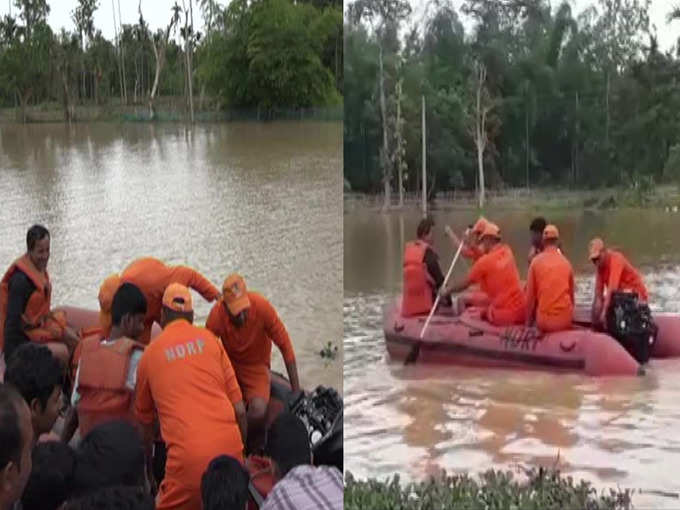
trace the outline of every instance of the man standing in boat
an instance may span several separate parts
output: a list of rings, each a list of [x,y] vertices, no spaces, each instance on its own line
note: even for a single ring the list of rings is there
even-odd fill
[[[403,259],[403,292],[401,312],[405,317],[429,313],[434,303],[436,295],[445,279],[439,264],[439,258],[433,247],[434,240],[432,231],[435,224],[433,218],[427,217],[420,221],[417,228],[417,240],[406,243]]]
[[[0,282],[0,349],[4,349],[5,361],[8,362],[13,351],[21,344],[30,341],[46,345],[58,359],[67,365],[70,356],[78,342],[78,336],[66,323],[66,315],[62,312],[52,312],[51,307],[51,299],[52,287],[47,269],[50,253],[50,234],[46,228],[40,225],[34,225],[27,232],[27,252],[11,265]]]
[[[574,306],[574,282],[572,266],[566,258],[558,250],[559,232],[555,225],[547,225],[543,231],[541,252],[536,254],[530,264],[526,288],[527,298],[527,326],[532,326],[535,320],[537,327],[544,332],[553,332],[567,329],[571,326]]]
[[[151,257],[147,257],[133,261],[121,274],[120,283],[132,283],[139,287],[147,300],[147,311],[145,319],[145,327],[140,339],[143,343],[149,343],[152,326],[154,322],[160,323],[161,315],[161,302],[164,291],[171,283],[178,283],[194,290],[209,302],[217,300],[220,296],[219,290],[206,278],[201,274],[193,269],[185,266],[168,266],[159,260]]]
[[[481,237],[481,243],[484,253],[474,264],[465,279],[461,282],[441,290],[442,296],[449,296],[453,293],[458,293],[467,289],[475,283],[480,285],[482,291],[488,296],[490,303],[487,307],[482,308],[482,317],[497,326],[505,326],[524,323],[526,319],[526,300],[520,284],[519,275],[513,253],[509,245],[501,242],[500,229],[494,223],[488,223]],[[459,296],[458,311],[462,311],[466,307],[474,304],[468,302],[464,296]]]
[[[252,453],[263,447],[266,413],[270,395],[270,370],[272,342],[276,344],[282,354],[293,392],[300,391],[300,386],[294,349],[286,329],[271,303],[258,293],[247,290],[244,279],[239,274],[231,274],[224,280],[222,300],[213,306],[206,323],[206,328],[220,338],[233,366],[239,384],[247,404],[248,429],[249,433],[248,451]]]
[[[243,443],[247,435],[246,411],[241,392],[230,361],[220,341],[206,329],[193,326],[192,296],[185,286],[175,283],[168,286],[162,297],[161,325],[164,330],[146,348],[138,365],[135,398],[136,417],[143,426],[148,462],[154,434],[153,424],[157,413],[163,440],[168,445],[164,479],[160,485],[156,503],[156,510],[201,508],[200,484],[202,475],[211,460],[222,453],[243,461]]]
[[[591,312],[593,325],[605,325],[606,315],[610,305],[612,294],[617,291],[630,292],[637,294],[639,302],[643,304],[648,304],[648,293],[639,273],[625,257],[621,252],[606,247],[602,239],[595,238],[589,242],[589,258],[596,268],[596,275],[595,292]]]

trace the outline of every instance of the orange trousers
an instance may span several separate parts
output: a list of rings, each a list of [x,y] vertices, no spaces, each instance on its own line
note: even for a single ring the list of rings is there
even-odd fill
[[[239,364],[233,363],[233,368],[239,384],[243,397],[246,402],[250,402],[255,397],[261,398],[268,403],[270,396],[270,375],[269,366],[264,363],[256,364]]]
[[[486,319],[492,324],[496,326],[506,326],[522,324],[526,321],[526,309],[523,307],[511,309],[503,308],[496,308],[490,305],[486,310]]]
[[[569,329],[572,324],[572,314],[571,312],[567,314],[547,316],[537,314],[536,320],[536,324],[539,329],[544,332],[555,332]]]
[[[235,453],[231,447],[221,449],[217,445],[212,453],[206,455],[196,456],[192,455],[181,462],[174,462],[170,460],[166,462],[166,475],[160,486],[156,499],[156,510],[201,510],[203,506],[200,487],[202,476],[210,461],[215,457],[222,454],[230,455],[243,463],[244,459],[241,453]]]

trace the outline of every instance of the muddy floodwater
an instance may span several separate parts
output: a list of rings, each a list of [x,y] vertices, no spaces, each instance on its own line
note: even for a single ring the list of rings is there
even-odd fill
[[[406,479],[421,479],[440,470],[475,473],[491,468],[556,465],[571,475],[593,481],[598,488],[615,487],[680,493],[680,482],[676,471],[680,460],[680,396],[680,360],[653,361],[645,377],[592,378],[587,376],[511,370],[491,370],[418,364],[406,367],[387,359],[381,322],[383,305],[397,296],[401,288],[401,259],[404,242],[413,239],[420,214],[416,211],[384,215],[363,210],[344,214],[344,331],[345,445],[346,467],[359,477],[383,477],[398,472]],[[661,211],[626,210],[602,213],[565,211],[546,217],[560,228],[564,249],[576,271],[577,301],[591,301],[595,276],[586,255],[588,239],[598,234],[625,252],[640,269],[650,292],[652,309],[680,313],[680,214]],[[526,276],[530,213],[490,210],[486,216],[500,224],[504,237],[513,247],[522,277]],[[471,213],[442,212],[433,214],[437,222],[435,241],[445,273],[454,255],[442,231],[447,222],[459,232],[476,218]],[[637,508],[680,508],[678,499],[646,493],[633,497]],[[463,276],[470,263],[460,260],[454,270],[454,279]]]
[[[318,353],[329,340],[342,350],[342,233],[341,214],[342,123],[283,122],[263,124],[243,123],[197,125],[188,130],[181,124],[130,124],[100,123],[86,124],[0,125],[0,214],[3,226],[0,232],[0,264],[2,271],[25,250],[26,229],[34,222],[42,222],[52,231],[52,251],[48,269],[53,281],[53,303],[96,308],[100,281],[140,256],[155,256],[171,264],[185,264],[196,268],[219,287],[229,272],[240,271],[251,290],[259,291],[273,303],[291,336],[297,355],[302,384],[310,388],[322,383],[342,390],[342,357],[325,364]],[[204,324],[211,306],[194,293],[197,324]],[[283,369],[280,354],[274,349],[274,368]]]

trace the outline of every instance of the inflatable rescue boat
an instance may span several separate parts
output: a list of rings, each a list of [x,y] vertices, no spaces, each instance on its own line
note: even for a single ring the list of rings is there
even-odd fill
[[[644,369],[617,340],[607,334],[590,329],[589,310],[582,306],[575,311],[574,327],[569,330],[536,336],[534,330],[522,326],[498,327],[491,325],[469,310],[458,316],[437,313],[432,318],[421,340],[420,335],[428,316],[402,317],[400,308],[401,298],[384,307],[384,332],[387,351],[392,359],[409,363],[416,362],[450,364],[479,367],[493,367],[578,372],[594,376],[618,375],[625,376],[640,375],[644,373]],[[672,314],[653,315],[658,327],[657,340],[652,351],[652,357],[680,357],[680,316]]]

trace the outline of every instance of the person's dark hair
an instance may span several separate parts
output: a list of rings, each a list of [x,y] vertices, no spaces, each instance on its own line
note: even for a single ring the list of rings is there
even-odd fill
[[[250,479],[249,473],[237,459],[226,455],[222,455],[213,459],[202,476],[201,485],[201,491],[203,506],[203,510],[244,509],[248,499],[248,486]]]
[[[162,308],[165,312],[166,324],[178,319],[182,319],[186,320],[191,323],[193,323],[194,316],[194,312],[192,311],[185,312],[181,311],[176,311],[164,305],[163,304]]]
[[[120,486],[140,486],[144,484],[145,466],[145,454],[142,440],[136,427],[129,423],[121,420],[117,420],[102,424],[94,428],[83,438],[76,451],[77,462],[74,477],[75,491],[79,496],[105,487]]]
[[[43,225],[36,224],[29,228],[26,239],[28,251],[31,251],[35,246],[36,242],[50,236],[49,232]]]
[[[431,230],[435,225],[434,219],[428,216],[420,221],[417,228],[417,238],[421,238],[425,235],[429,234]]]
[[[112,301],[111,310],[112,324],[118,326],[122,320],[123,316],[129,314],[133,315],[146,314],[147,308],[147,301],[139,287],[131,283],[126,282],[121,285],[115,293]]]
[[[154,510],[154,499],[141,487],[119,486],[113,486],[99,489],[77,499],[70,500],[63,509],[67,510]]]
[[[30,407],[33,399],[38,399],[43,410],[56,387],[63,387],[64,381],[64,368],[60,360],[54,356],[46,346],[28,342],[21,345],[15,349],[8,361],[5,376],[5,382],[13,385],[19,392]]]
[[[9,385],[0,383],[0,446],[0,470],[5,468],[11,461],[20,467],[21,456],[23,448],[23,439],[21,434],[19,412],[18,408],[21,404],[23,400],[21,396],[14,388]]]
[[[537,217],[532,220],[532,221],[530,225],[530,231],[538,233],[542,233],[545,228],[547,224],[545,218],[541,217]]]
[[[283,412],[275,420],[268,431],[265,452],[277,465],[280,473],[282,477],[295,467],[311,463],[311,450],[307,430],[303,422],[296,416],[289,412]]]
[[[32,470],[21,500],[23,510],[56,510],[69,498],[72,490],[75,464],[75,453],[69,445],[60,441],[51,441],[37,444],[32,452]]]

